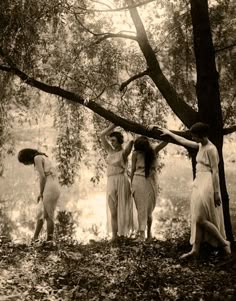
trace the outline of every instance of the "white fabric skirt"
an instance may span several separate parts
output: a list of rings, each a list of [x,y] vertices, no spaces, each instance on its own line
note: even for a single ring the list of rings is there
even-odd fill
[[[222,204],[215,208],[214,199],[214,191],[213,186],[212,173],[208,171],[201,172],[197,172],[196,177],[193,183],[193,188],[191,198],[190,213],[191,211],[191,232],[190,243],[194,245],[196,238],[196,223],[198,219],[209,221],[215,225],[224,238],[226,237],[225,235],[224,220],[223,215]],[[214,246],[217,246],[217,241],[208,233],[206,231],[203,235],[203,240],[209,243]]]
[[[107,230],[108,234],[111,233],[111,217],[110,206],[118,208],[117,209],[118,235],[126,236],[130,234],[133,229],[133,201],[131,197],[131,193],[130,184],[127,174],[116,174],[118,175],[109,176],[107,180]]]

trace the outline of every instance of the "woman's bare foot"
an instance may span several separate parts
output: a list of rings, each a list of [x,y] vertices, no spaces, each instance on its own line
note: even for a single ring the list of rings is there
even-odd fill
[[[181,260],[195,258],[199,255],[198,254],[196,251],[192,250],[191,251],[182,255],[181,255],[179,259]]]
[[[37,239],[33,238],[30,243],[32,245],[36,245],[40,243],[40,241],[37,237]]]
[[[149,242],[151,242],[153,239],[152,234],[150,233],[148,233],[146,241]]]
[[[140,231],[137,235],[134,241],[136,242],[140,242],[145,240],[145,235],[144,231]]]
[[[231,254],[231,249],[230,242],[228,241],[226,241],[226,244],[224,246],[224,253],[226,256],[230,256]]]
[[[118,236],[113,236],[110,240],[109,242],[112,243],[117,243],[118,241]]]

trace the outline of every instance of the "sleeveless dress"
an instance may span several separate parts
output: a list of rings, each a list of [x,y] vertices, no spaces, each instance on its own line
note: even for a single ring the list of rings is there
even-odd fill
[[[107,190],[106,194],[107,198],[107,232],[110,233],[111,231],[111,214],[109,208],[109,203],[117,207],[118,234],[118,235],[127,236],[132,229],[133,225],[133,206],[132,202],[130,184],[127,173],[127,162],[124,161],[123,154],[123,150],[113,153],[109,153],[107,159]]]
[[[215,207],[214,200],[214,192],[213,183],[209,153],[210,150],[212,155],[216,156],[217,162],[219,162],[218,152],[216,148],[211,142],[203,146],[199,143],[199,150],[196,159],[197,163],[196,168],[196,177],[193,183],[193,188],[191,198],[190,213],[191,211],[191,231],[190,244],[194,244],[196,239],[196,223],[199,218],[210,222],[214,224],[217,228],[223,237],[226,238],[225,233],[223,212],[222,205]],[[205,231],[203,234],[203,240],[209,243],[214,246],[217,246],[218,242]]]
[[[144,155],[140,152],[136,151],[137,158],[136,163],[136,168],[133,179],[132,184],[132,189],[133,195],[137,210],[138,215],[139,231],[145,231],[147,225],[147,221],[149,216],[151,217],[152,213],[155,208],[156,204],[157,192],[156,166],[156,159],[153,163],[151,167],[149,176],[146,179],[145,174],[145,166]]]
[[[38,202],[37,219],[42,219],[46,217],[48,215],[53,221],[54,217],[54,214],[57,203],[60,195],[60,191],[59,184],[57,178],[56,172],[52,165],[50,161],[47,157],[42,155],[37,155],[41,157],[42,157],[42,159],[44,171],[46,178],[45,188],[44,188],[42,201]]]

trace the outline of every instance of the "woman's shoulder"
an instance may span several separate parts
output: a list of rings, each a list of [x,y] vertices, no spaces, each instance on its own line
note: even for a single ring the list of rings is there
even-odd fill
[[[39,154],[38,153],[35,157],[34,155],[34,159],[35,163],[37,161],[40,162],[38,161],[43,161],[43,155]]]
[[[209,142],[206,147],[208,149],[206,150],[213,151],[217,151],[217,149],[215,145],[211,142]]]
[[[51,164],[51,163],[48,157],[42,154],[39,154],[34,157],[34,162],[36,163]]]
[[[209,143],[208,144],[206,148],[206,150],[209,155],[213,155],[218,156],[218,151],[215,145],[211,142]]]

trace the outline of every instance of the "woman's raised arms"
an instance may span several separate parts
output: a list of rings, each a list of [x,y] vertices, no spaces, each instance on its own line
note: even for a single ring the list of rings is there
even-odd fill
[[[154,150],[155,154],[158,154],[160,150],[161,151],[168,143],[169,142],[162,141],[162,142],[158,144],[158,145],[154,147]]]
[[[125,160],[126,160],[129,155],[131,152],[133,145],[133,144],[134,143],[132,139],[131,141],[129,141],[123,152],[123,156]]]
[[[112,152],[112,148],[111,146],[108,142],[107,140],[107,136],[110,135],[116,126],[117,125],[112,124],[111,125],[100,133],[100,135],[101,141],[106,151],[110,152],[111,150]]]

